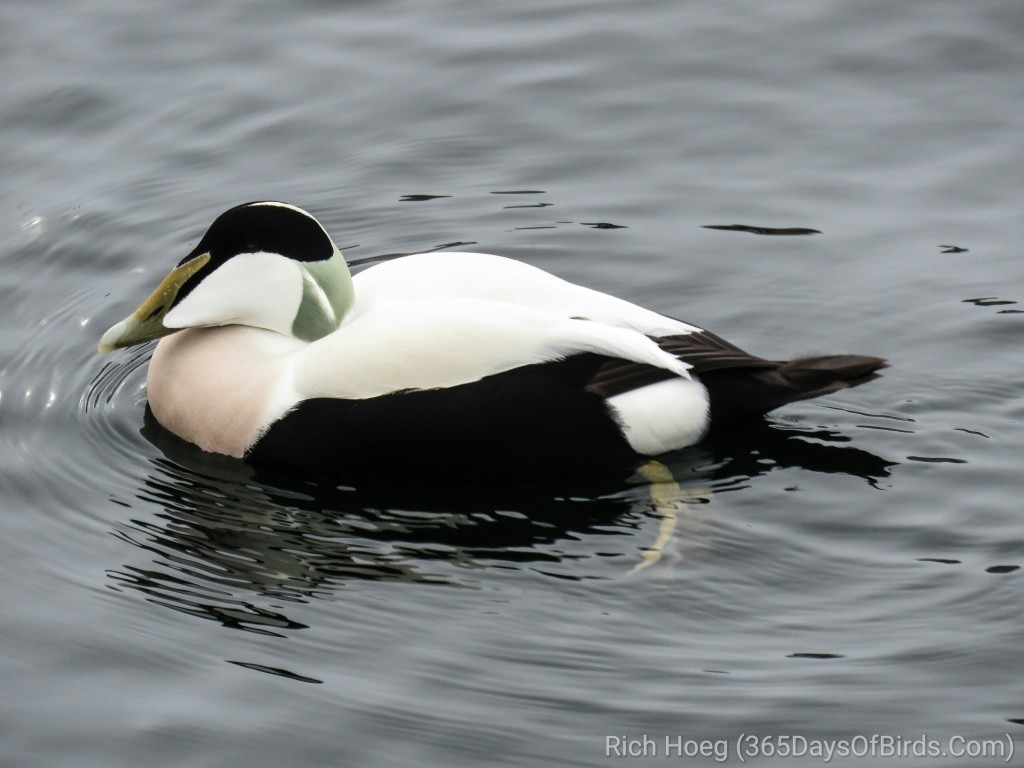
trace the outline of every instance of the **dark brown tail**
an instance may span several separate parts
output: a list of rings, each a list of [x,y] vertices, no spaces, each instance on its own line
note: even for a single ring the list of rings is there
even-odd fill
[[[860,355],[828,355],[799,357],[781,364],[775,372],[784,379],[793,396],[790,401],[808,399],[865,383],[878,377],[877,371],[887,366],[886,361],[880,358]]]
[[[711,403],[711,424],[713,430],[738,420],[766,413],[788,403],[817,397],[862,384],[878,377],[878,371],[888,364],[881,358],[859,355],[802,356],[789,361],[772,363],[771,367],[753,368],[736,367],[697,374],[708,390]]]

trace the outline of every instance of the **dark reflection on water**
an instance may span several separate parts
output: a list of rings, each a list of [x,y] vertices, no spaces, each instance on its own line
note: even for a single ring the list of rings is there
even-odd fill
[[[483,485],[362,484],[359,488],[287,477],[252,468],[238,460],[202,452],[164,430],[147,411],[142,434],[167,456],[155,460],[136,496],[144,508],[161,510],[151,517],[133,517],[116,525],[115,536],[149,553],[150,565],[128,564],[108,572],[112,588],[137,590],[153,603],[249,632],[279,636],[306,626],[290,618],[286,604],[330,598],[352,580],[405,582],[477,589],[481,570],[524,570],[573,580],[622,577],[641,564],[633,552],[643,521],[653,515],[676,541],[666,547],[664,567],[675,566],[683,549],[687,559],[698,559],[713,546],[714,532],[700,509],[714,494],[744,488],[751,479],[782,467],[800,467],[814,472],[851,474],[874,484],[888,476],[892,463],[844,443],[849,439],[829,430],[782,427],[754,421],[744,433],[662,458],[671,491],[630,472],[567,484]],[[614,537],[584,555],[567,553],[564,544],[593,536]],[[595,573],[592,558],[620,558],[617,570]],[[117,378],[105,373],[96,379],[108,382]],[[641,549],[651,550],[654,540],[642,542]]]
[[[897,462],[889,461],[861,448],[843,444],[851,442],[848,436],[826,429],[811,429],[773,424],[762,421],[751,421],[741,434],[717,437],[703,443],[703,447],[720,458],[719,473],[752,477],[765,473],[771,469],[793,467],[826,474],[844,474],[860,477],[876,488],[879,481],[890,476],[890,470]]]
[[[968,303],[980,307],[1002,307],[1019,304],[1018,301],[991,296],[987,297],[980,297],[964,299],[961,303]],[[1001,314],[1015,314],[1022,313],[1022,310],[1001,309],[996,311]]]
[[[502,507],[469,489],[376,489],[369,491],[308,485],[304,493],[238,480],[212,479],[160,459],[137,498],[163,508],[153,519],[132,519],[117,526],[116,535],[153,555],[152,567],[142,568],[129,564],[108,574],[118,588],[138,589],[152,601],[183,612],[212,619],[230,627],[271,635],[304,627],[289,619],[283,603],[328,598],[352,579],[472,587],[472,579],[459,575],[460,570],[556,560],[540,547],[560,539],[594,532],[598,526],[610,523],[625,506],[621,502],[594,500],[581,505],[565,498],[531,497],[529,517],[517,510],[523,503],[496,493]],[[259,604],[270,598],[277,604],[275,610]]]
[[[247,669],[286,678],[294,681],[315,684],[322,684],[324,681],[314,678],[308,677],[283,669],[255,663],[235,660],[227,660],[227,662]]]
[[[736,231],[762,235],[791,236],[796,236],[814,234],[821,234],[820,230],[802,227],[770,227],[739,224],[733,224],[729,225],[701,225],[706,229],[726,231]]]

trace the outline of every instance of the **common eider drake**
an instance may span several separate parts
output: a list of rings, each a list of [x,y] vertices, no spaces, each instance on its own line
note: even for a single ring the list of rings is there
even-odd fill
[[[468,252],[430,252],[393,259],[352,275],[339,249],[314,216],[281,202],[251,202],[226,211],[131,316],[109,329],[98,344],[101,353],[161,338],[149,365],[147,388],[150,411],[164,428],[202,449],[285,472],[341,478],[378,475],[516,479],[630,469],[650,457],[697,443],[712,430],[726,428],[794,401],[826,394],[870,380],[885,363],[877,357],[841,355],[774,361],[753,356],[708,331],[562,279],[511,258]]]

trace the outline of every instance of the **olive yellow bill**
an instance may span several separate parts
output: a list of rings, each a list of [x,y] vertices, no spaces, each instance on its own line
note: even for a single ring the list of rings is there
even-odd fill
[[[99,342],[98,348],[99,354],[105,354],[115,349],[128,347],[163,337],[180,329],[164,327],[163,321],[181,288],[190,278],[210,260],[210,253],[204,253],[174,268],[161,282],[149,297],[130,316],[113,326],[104,333]]]

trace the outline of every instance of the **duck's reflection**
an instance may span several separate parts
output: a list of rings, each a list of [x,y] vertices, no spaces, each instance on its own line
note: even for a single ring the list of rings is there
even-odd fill
[[[697,559],[713,545],[708,502],[712,493],[736,489],[779,466],[800,466],[814,471],[851,473],[874,483],[888,474],[890,464],[867,452],[842,443],[843,437],[821,430],[782,429],[757,423],[743,436],[676,453],[645,472],[558,485],[503,486],[367,486],[355,488],[295,480],[259,473],[239,461],[204,453],[172,436],[148,417],[143,434],[162,451],[136,497],[147,507],[161,510],[120,523],[115,534],[147,553],[145,565],[129,563],[109,573],[115,587],[138,590],[154,603],[252,632],[282,634],[304,626],[288,617],[287,605],[330,597],[355,580],[410,582],[474,588],[481,569],[528,569],[572,579],[613,577],[684,559]],[[579,547],[579,542],[599,536],[612,537],[590,547]],[[611,566],[587,565],[587,558],[602,559]]]
[[[713,438],[701,445],[718,460],[715,475],[720,478],[750,479],[778,468],[798,468],[825,474],[843,474],[861,478],[874,487],[890,475],[891,468],[897,464],[851,444],[849,435],[823,428],[809,428],[785,423],[754,420],[741,433]]]

